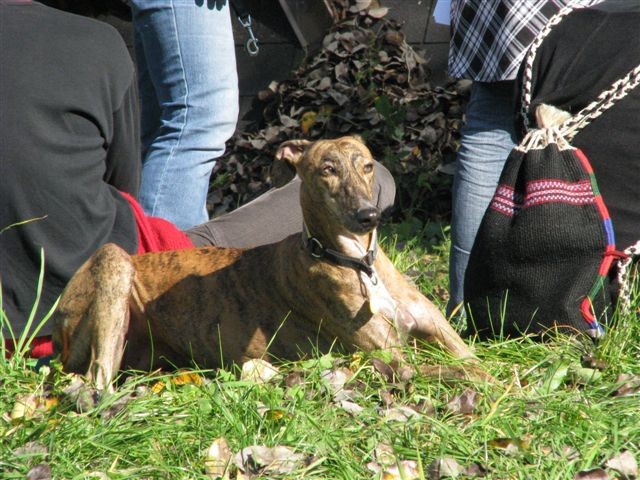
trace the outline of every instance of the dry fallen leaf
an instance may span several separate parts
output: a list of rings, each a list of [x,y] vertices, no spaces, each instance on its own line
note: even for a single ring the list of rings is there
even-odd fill
[[[47,464],[42,463],[35,466],[28,471],[26,478],[28,480],[50,480],[52,477],[51,467]]]
[[[372,0],[355,0],[354,4],[348,9],[352,12],[359,12],[363,10],[365,10],[371,6]]]
[[[154,382],[150,389],[151,392],[155,394],[160,394],[166,387],[166,383],[162,380]]]
[[[244,472],[249,473],[258,473],[263,476],[274,475],[283,475],[288,474],[297,469],[302,468],[306,464],[309,457],[295,452],[291,447],[281,446],[269,447],[257,445],[253,445],[242,449],[235,457],[235,463],[238,468]]]
[[[599,359],[592,354],[587,355],[583,355],[581,358],[581,367],[595,369],[602,371],[606,369],[607,363],[603,360]]]
[[[395,397],[393,393],[389,390],[386,390],[386,389],[379,392],[380,400],[383,405],[384,406],[388,407],[392,406],[395,402]]]
[[[315,122],[317,115],[316,111],[308,111],[303,114],[300,121],[300,127],[303,133],[307,135]]]
[[[478,396],[477,392],[475,390],[467,389],[465,391],[455,396],[447,403],[446,408],[450,413],[455,414],[470,415],[475,413]]]
[[[357,415],[361,413],[364,409],[365,408],[356,403],[348,400],[340,400],[338,403],[339,406],[348,413],[352,415]]]
[[[402,32],[395,30],[390,30],[385,33],[384,40],[388,43],[396,47],[401,47],[405,40],[405,36]]]
[[[93,388],[86,384],[86,382],[78,375],[72,375],[72,380],[70,384],[63,389],[62,397],[72,404],[78,412],[87,412],[95,407],[99,399],[99,393]]]
[[[279,376],[280,374],[278,369],[267,361],[260,359],[253,359],[246,362],[242,365],[241,376],[240,375],[241,380],[253,382],[259,384],[267,383],[271,380]]]
[[[335,66],[334,70],[335,74],[335,78],[338,80],[347,80],[350,72],[349,66],[348,66],[347,62],[343,61],[344,62],[340,62]]]
[[[579,367],[577,368],[571,368],[569,371],[569,377],[573,384],[578,385],[587,385],[597,381],[602,378],[602,373],[600,370],[592,368]]]
[[[59,405],[59,400],[56,396],[46,395],[45,396],[34,394],[24,394],[16,397],[10,416],[12,422],[18,422],[41,416],[46,412]]]
[[[178,385],[188,384],[201,385],[203,384],[203,380],[202,376],[194,372],[186,370],[181,370],[171,377],[171,383]]]
[[[638,477],[638,464],[633,454],[627,450],[624,451],[605,462],[605,467],[606,467],[620,474],[622,479],[634,479]]]
[[[372,8],[368,10],[367,14],[372,17],[378,19],[379,19],[387,15],[389,11],[389,7],[381,7],[377,8]]]
[[[621,374],[617,376],[616,383],[619,387],[614,391],[613,396],[619,397],[633,395],[640,393],[640,376],[632,374]]]
[[[417,462],[412,460],[401,460],[392,465],[382,466],[374,462],[370,462],[367,466],[368,469],[378,475],[379,480],[413,480],[422,478]]]
[[[334,7],[335,24],[322,40],[322,48],[283,81],[273,82],[257,95],[260,101],[255,104],[256,123],[238,132],[228,143],[227,152],[214,169],[207,207],[212,216],[225,213],[255,198],[274,184],[269,170],[279,142],[293,138],[317,139],[355,133],[366,134],[367,144],[377,159],[398,158],[386,165],[397,180],[397,207],[393,214],[401,221],[404,212],[426,205],[427,219],[442,219],[450,211],[450,186],[436,170],[438,165],[452,161],[459,142],[458,136],[470,82],[458,81],[442,87],[434,87],[430,82],[430,72],[424,58],[408,44],[400,23],[388,17],[386,8],[371,0],[359,0]],[[389,110],[379,112],[374,101],[381,97],[389,99]],[[302,119],[307,111],[318,112],[313,122],[309,116]],[[417,154],[407,157],[406,152],[412,150]]]
[[[326,370],[321,373],[321,380],[329,392],[334,396],[338,394],[345,389],[345,385],[351,378],[353,374],[348,368],[338,368],[331,370]]]
[[[561,452],[562,455],[567,461],[572,462],[579,459],[581,457],[580,452],[579,450],[571,446],[566,445],[562,447]]]
[[[525,435],[521,438],[499,438],[491,440],[488,444],[493,448],[504,451],[505,454],[509,455],[513,455],[520,452],[529,450],[531,445],[532,437],[529,435]]]
[[[462,466],[453,458],[448,456],[444,456],[433,461],[429,466],[428,470],[429,478],[432,480],[437,480],[445,478],[456,478],[463,474],[464,470]]]
[[[382,360],[377,358],[371,358],[371,362],[375,370],[382,375],[386,382],[390,383],[394,381],[394,371],[392,367],[388,364]]]
[[[411,419],[419,418],[421,414],[412,408],[405,406],[394,406],[396,407],[389,408],[384,411],[383,417],[385,421],[402,422],[406,422]]]
[[[126,394],[121,396],[115,400],[108,406],[101,410],[100,417],[106,420],[110,419],[114,417],[120,413],[126,410],[126,408],[134,399],[138,398],[137,392]]]
[[[214,440],[208,449],[204,460],[205,472],[212,479],[220,478],[226,480],[229,478],[229,468],[232,457],[232,452],[225,438],[221,437]]]
[[[374,454],[375,458],[378,464],[385,466],[393,465],[397,462],[397,458],[395,454],[394,450],[392,446],[386,443],[380,443],[375,447]]]
[[[436,407],[432,400],[425,398],[421,398],[413,407],[416,411],[424,415],[434,415],[436,411]]]
[[[477,463],[473,463],[465,468],[463,474],[466,477],[485,477],[487,473],[487,468]]]
[[[48,455],[48,447],[41,443],[37,441],[33,441],[27,443],[21,447],[16,448],[13,452],[14,457],[26,456],[31,457],[40,456],[44,456]]]
[[[11,420],[15,422],[33,418],[39,405],[38,397],[34,394],[26,394],[24,395],[20,395],[16,397],[14,405],[10,414]]]
[[[586,471],[580,471],[573,476],[574,480],[609,480],[609,477],[605,470],[599,468]]]

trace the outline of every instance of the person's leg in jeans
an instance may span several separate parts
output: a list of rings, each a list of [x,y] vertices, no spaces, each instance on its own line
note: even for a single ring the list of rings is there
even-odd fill
[[[466,122],[461,132],[461,144],[458,152],[453,187],[451,238],[449,273],[450,300],[446,308],[449,316],[463,300],[464,275],[467,267],[470,252],[483,216],[495,191],[502,169],[511,150],[515,145],[515,112],[514,81],[490,83],[474,82],[466,114]]]
[[[192,0],[132,0],[136,53],[139,72],[142,118],[143,163],[140,202],[147,215],[163,217],[184,230],[207,220],[206,201],[210,175],[216,160],[224,153],[225,143],[234,132],[238,115],[238,83],[230,14],[228,1],[211,2]]]
[[[229,213],[216,218],[185,232],[195,246],[209,246],[213,245],[223,247],[249,248],[276,242],[296,233],[301,233],[303,228],[303,218],[300,203],[300,178],[296,177],[280,188],[273,188],[256,199]],[[393,206],[396,191],[394,179],[389,171],[379,163],[375,161],[374,199],[384,216]]]

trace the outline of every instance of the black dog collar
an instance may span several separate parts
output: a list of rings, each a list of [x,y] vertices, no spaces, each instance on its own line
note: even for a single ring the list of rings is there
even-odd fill
[[[365,273],[371,278],[375,278],[373,267],[377,252],[377,235],[375,229],[372,233],[370,244],[366,254],[362,258],[348,256],[332,249],[325,248],[319,240],[315,237],[310,236],[306,224],[303,233],[303,244],[314,258],[325,259],[337,265],[343,266],[356,269]]]

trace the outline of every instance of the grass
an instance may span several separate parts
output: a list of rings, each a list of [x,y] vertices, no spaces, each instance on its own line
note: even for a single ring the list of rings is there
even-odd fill
[[[234,454],[249,446],[285,446],[304,457],[293,462],[294,468],[266,470],[252,478],[362,479],[381,478],[375,469],[387,470],[387,478],[403,478],[392,473],[395,464],[417,471],[417,477],[406,474],[404,478],[439,478],[446,472],[466,478],[481,470],[488,479],[572,479],[578,472],[599,467],[625,450],[640,459],[640,326],[633,313],[618,320],[618,324],[598,346],[558,335],[542,345],[527,338],[473,343],[482,367],[498,380],[494,383],[446,382],[418,375],[408,379],[390,375],[383,351],[346,357],[333,353],[302,362],[277,363],[281,377],[263,385],[240,380],[237,369],[204,372],[130,375],[114,394],[105,396],[96,407],[79,414],[60,392],[72,381],[54,362],[48,372],[31,370],[32,361],[21,355],[0,362],[0,479],[23,479],[36,464],[51,471],[52,479],[100,478],[121,479],[129,478],[208,479],[205,468],[206,452],[215,439],[225,438]],[[426,250],[422,239],[402,243],[388,230],[384,241],[394,262],[442,306],[446,300],[447,243],[434,243]],[[412,364],[457,364],[446,354],[430,346],[411,346],[406,350]],[[598,363],[598,369],[584,368],[585,356]],[[351,377],[345,385],[336,380],[345,374]],[[446,466],[435,472],[436,463],[445,459]],[[402,417],[407,407],[418,414]],[[609,468],[610,479],[618,474]]]

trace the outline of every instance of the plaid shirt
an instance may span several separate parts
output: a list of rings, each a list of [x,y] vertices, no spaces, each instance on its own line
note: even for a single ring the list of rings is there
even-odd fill
[[[452,38],[450,44],[448,61],[449,75],[456,78],[465,78],[486,82],[515,79],[520,65],[529,46],[546,22],[562,8],[568,5],[587,6],[599,3],[603,0],[451,0],[451,20]]]

